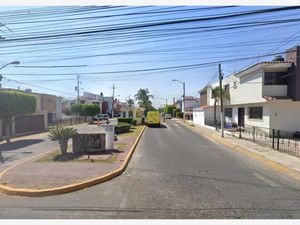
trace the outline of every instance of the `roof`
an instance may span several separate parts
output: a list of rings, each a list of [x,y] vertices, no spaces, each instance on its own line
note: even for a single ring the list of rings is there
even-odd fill
[[[264,97],[267,101],[278,100],[293,100],[287,96],[263,96],[263,99]]]
[[[243,76],[252,72],[260,69],[264,69],[267,65],[269,69],[270,68],[289,68],[292,64],[292,62],[290,61],[283,61],[285,62],[279,61],[263,61],[265,62],[260,62],[253,65],[242,70],[237,73],[234,74],[234,76]]]
[[[200,111],[204,109],[204,107],[202,106],[198,107],[194,107],[193,110],[196,111]]]

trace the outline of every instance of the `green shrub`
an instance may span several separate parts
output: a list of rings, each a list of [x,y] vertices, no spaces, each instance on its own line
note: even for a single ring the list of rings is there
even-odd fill
[[[120,134],[129,132],[130,128],[131,128],[131,124],[127,123],[119,123],[119,124],[115,126],[115,132],[116,134]]]
[[[131,118],[118,118],[118,123],[125,123],[132,124],[133,119]]]
[[[183,113],[181,112],[176,112],[176,117],[179,118],[183,118]]]
[[[137,120],[135,119],[133,120],[132,121],[132,125],[135,126],[137,125]]]

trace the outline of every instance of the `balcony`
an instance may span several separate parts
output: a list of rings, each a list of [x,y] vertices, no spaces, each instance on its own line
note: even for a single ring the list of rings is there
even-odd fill
[[[263,85],[262,90],[262,96],[287,96],[287,85]]]

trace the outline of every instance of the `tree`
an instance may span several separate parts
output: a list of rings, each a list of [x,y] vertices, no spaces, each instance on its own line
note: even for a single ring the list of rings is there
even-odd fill
[[[6,90],[1,90],[0,93],[0,118],[4,121],[5,127],[5,132],[6,140],[9,144],[10,140],[10,129],[11,123],[15,116],[22,115],[31,114],[35,112],[36,108],[37,99],[34,95],[18,91]]]
[[[65,115],[70,116],[72,113],[70,109],[68,108],[63,109],[62,111]]]
[[[217,131],[217,124],[216,109],[217,103],[220,101],[221,97],[221,90],[219,86],[218,86],[212,89],[212,97],[214,100],[214,124]],[[227,99],[228,100],[230,99],[230,95],[228,91],[222,90],[223,94],[223,100]]]
[[[127,102],[128,106],[131,107],[134,105],[134,100],[132,99],[128,99]]]
[[[87,116],[94,116],[100,112],[100,108],[99,105],[95,104],[84,104],[82,107],[82,115]]]
[[[50,133],[49,138],[54,141],[58,141],[60,145],[61,154],[63,155],[67,153],[68,144],[68,140],[74,136],[78,134],[76,129],[72,128],[57,127],[57,128],[52,129],[48,132]]]
[[[153,95],[148,94],[150,93],[148,89],[139,89],[136,95],[135,94],[135,98],[138,102],[139,106],[145,109],[145,111],[150,111],[154,109],[154,107],[152,105],[152,101],[151,103],[150,98],[153,98]]]
[[[173,109],[175,109],[177,108],[173,105],[166,105],[163,110],[164,113],[173,115]]]
[[[81,104],[73,104],[71,107],[71,112],[74,114],[82,115],[82,111],[83,105]]]

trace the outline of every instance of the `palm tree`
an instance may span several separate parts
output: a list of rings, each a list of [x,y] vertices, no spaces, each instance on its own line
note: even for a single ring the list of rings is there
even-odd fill
[[[217,103],[220,101],[221,97],[221,90],[219,86],[218,86],[212,89],[212,97],[214,100],[214,124],[217,131],[217,124],[216,109]],[[224,99],[228,100],[230,99],[230,95],[228,91],[222,90],[223,97],[223,101]]]
[[[132,99],[128,99],[127,102],[128,106],[131,108],[134,104],[134,100]]]
[[[148,89],[139,89],[136,95],[134,96],[135,98],[138,102],[139,106],[145,108],[146,111],[152,110],[153,109],[152,102],[151,103],[150,98],[153,98],[153,95],[148,94],[150,93]]]
[[[76,129],[72,128],[57,127],[57,128],[52,129],[48,132],[50,133],[49,138],[51,138],[51,140],[58,141],[60,145],[61,154],[63,155],[66,154],[68,145],[68,140],[74,136],[78,134]]]

